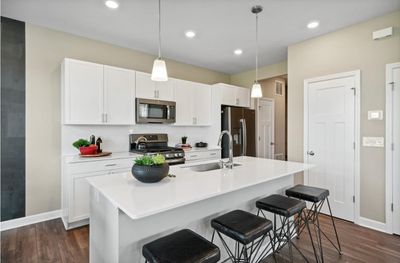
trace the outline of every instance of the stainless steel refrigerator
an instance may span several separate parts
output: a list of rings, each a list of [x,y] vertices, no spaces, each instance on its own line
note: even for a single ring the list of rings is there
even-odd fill
[[[222,106],[221,111],[221,129],[230,131],[232,135],[233,139],[233,152],[234,156],[256,156],[255,143],[255,110],[237,107]],[[222,157],[226,159],[229,155],[229,143],[228,136],[224,136],[222,143]]]

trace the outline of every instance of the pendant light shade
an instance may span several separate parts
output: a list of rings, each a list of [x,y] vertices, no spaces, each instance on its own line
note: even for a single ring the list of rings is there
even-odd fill
[[[168,81],[168,77],[166,65],[165,61],[162,59],[161,52],[161,0],[158,0],[158,6],[159,10],[158,15],[158,24],[159,28],[158,33],[159,33],[158,38],[158,58],[154,60],[151,78],[151,80],[156,81]]]
[[[261,98],[262,96],[262,92],[261,85],[258,83],[254,83],[251,89],[251,97],[254,98]]]
[[[161,59],[157,59],[155,60],[154,60],[151,78],[151,80],[156,81],[168,81],[168,76],[167,72],[166,65],[165,61]]]
[[[256,74],[255,77],[255,81],[251,89],[251,98],[261,98],[262,96],[262,91],[261,86],[258,82],[258,14],[263,10],[262,6],[257,5],[252,7],[251,12],[256,15],[256,60],[256,66],[255,70]]]

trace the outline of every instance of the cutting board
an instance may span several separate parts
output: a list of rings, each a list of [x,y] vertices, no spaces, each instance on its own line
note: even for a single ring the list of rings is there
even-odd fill
[[[80,157],[88,158],[99,157],[103,157],[108,156],[112,154],[112,152],[102,152],[100,153],[85,155],[80,154]]]

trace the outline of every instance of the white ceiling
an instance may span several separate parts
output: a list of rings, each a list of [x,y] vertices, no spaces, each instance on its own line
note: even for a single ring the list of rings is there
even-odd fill
[[[400,0],[234,0],[162,0],[163,40],[163,57],[231,74],[254,68],[255,44],[255,18],[249,9],[255,4],[261,4],[265,9],[260,15],[260,33],[259,37],[260,47],[260,66],[269,65],[286,59],[287,47],[292,44],[378,16],[400,9]],[[51,28],[154,54],[157,54],[157,0],[118,0],[120,7],[116,11],[105,8],[103,0],[2,0],[2,15],[8,17]],[[311,20],[320,20],[320,27],[314,30],[307,29],[306,24]],[[185,38],[184,32],[189,29],[195,30],[197,34],[196,38],[191,40]],[[245,52],[240,56],[235,56],[232,51],[239,47]]]

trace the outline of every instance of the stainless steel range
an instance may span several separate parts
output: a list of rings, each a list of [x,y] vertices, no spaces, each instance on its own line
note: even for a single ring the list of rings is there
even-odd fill
[[[171,165],[181,164],[185,163],[185,153],[181,148],[171,147],[168,146],[168,134],[129,134],[130,148],[130,152],[138,153],[146,155],[150,155],[161,154],[165,157],[166,161]]]

